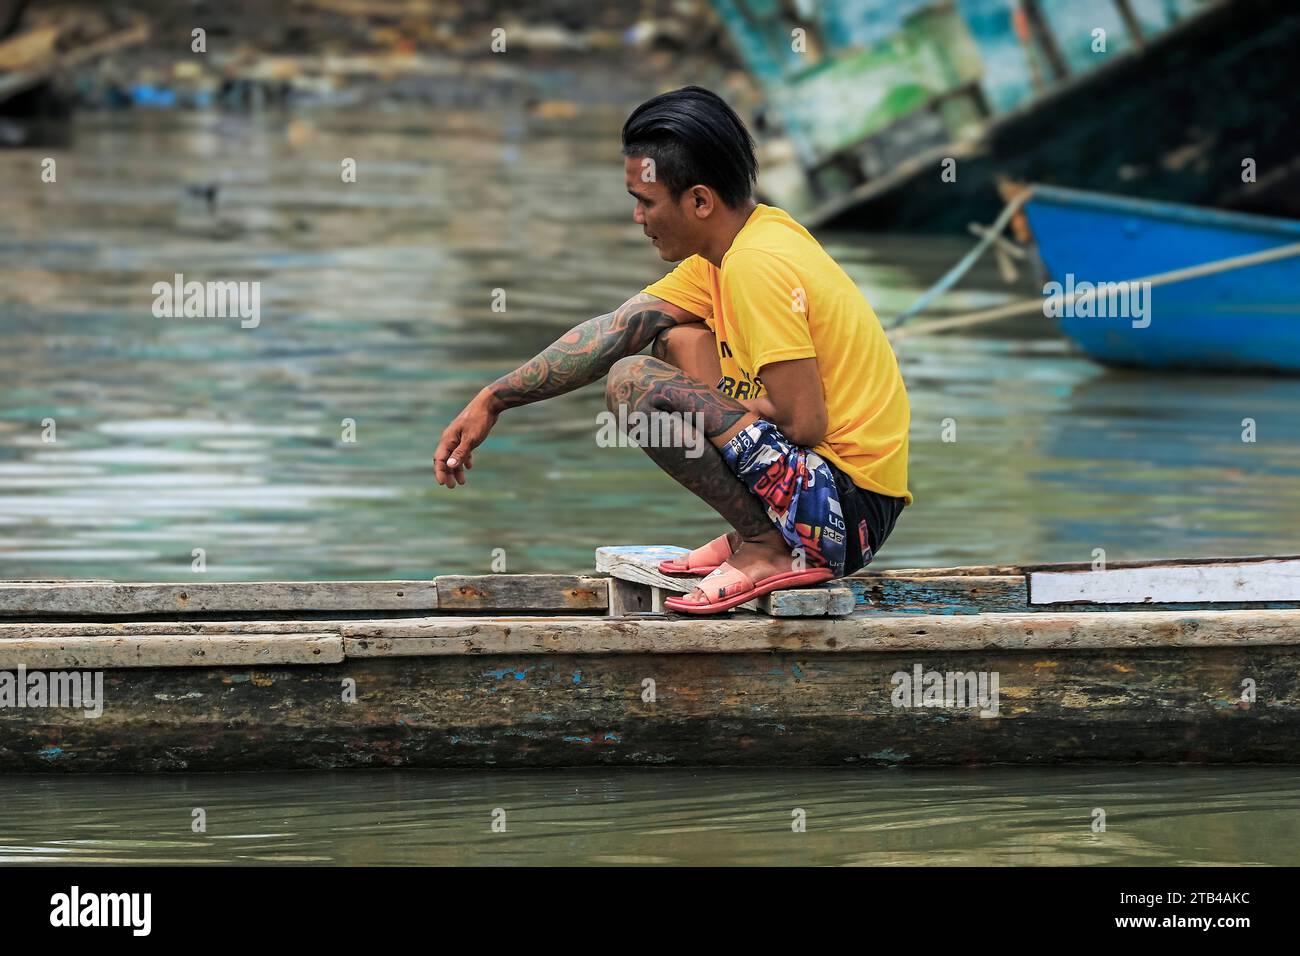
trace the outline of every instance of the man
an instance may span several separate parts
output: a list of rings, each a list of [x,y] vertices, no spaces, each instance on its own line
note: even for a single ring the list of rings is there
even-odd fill
[[[895,356],[875,315],[854,283],[803,227],[780,209],[756,203],[752,195],[757,172],[753,141],[738,117],[717,95],[694,86],[652,98],[632,112],[622,131],[627,189],[636,201],[634,218],[665,260],[681,264],[616,310],[578,325],[529,362],[483,389],[443,432],[434,457],[437,481],[450,489],[465,483],[465,469],[503,410],[568,392],[607,375],[607,404],[612,411],[681,416],[709,440],[700,447],[644,447],[655,463],[717,511],[732,531],[661,568],[670,574],[707,574],[689,594],[666,602],[674,611],[717,614],[766,592],[849,574],[872,560],[912,496],[907,489],[909,405]]]

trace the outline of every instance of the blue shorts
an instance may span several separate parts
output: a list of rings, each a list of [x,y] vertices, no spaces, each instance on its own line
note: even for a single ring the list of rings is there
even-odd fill
[[[764,504],[768,515],[796,556],[802,555],[808,567],[830,567],[837,577],[845,573],[846,529],[835,476],[828,463],[813,451],[793,444],[771,422],[761,419],[744,428],[720,450],[728,466]]]
[[[763,503],[770,519],[793,551],[803,555],[809,567],[830,567],[837,577],[853,573],[869,563],[893,529],[906,500],[859,488],[845,473],[808,448],[799,447],[785,437],[773,423],[761,419],[744,428],[720,452],[729,467]]]

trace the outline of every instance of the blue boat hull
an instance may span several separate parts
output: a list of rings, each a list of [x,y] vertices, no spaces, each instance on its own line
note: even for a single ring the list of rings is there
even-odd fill
[[[1300,373],[1300,256],[1150,289],[1143,317],[1107,301],[1106,316],[1062,315],[1061,331],[1090,356],[1103,363],[1151,368]],[[1025,211],[1047,274],[1062,285],[1130,280],[1300,242],[1300,223],[1037,185]]]

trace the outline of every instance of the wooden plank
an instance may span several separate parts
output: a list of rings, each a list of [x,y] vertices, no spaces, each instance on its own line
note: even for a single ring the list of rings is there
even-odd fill
[[[438,607],[443,610],[506,610],[574,612],[587,610],[602,611],[608,608],[608,586],[604,577],[554,574],[491,574],[478,576],[444,575],[434,578],[438,594]]]
[[[680,559],[690,552],[685,548],[662,545],[648,546],[608,546],[595,549],[596,572],[624,580],[661,588],[671,593],[685,593],[693,588],[698,577],[667,575],[658,571],[657,566],[663,560]]]
[[[1185,558],[1157,558],[1122,561],[1106,560],[1106,570],[1117,569],[1180,566],[1229,563],[1238,564],[1256,564],[1280,561],[1300,560],[1300,554],[1289,554],[1285,555],[1258,555]],[[1089,571],[1094,570],[1092,562],[1074,562],[1072,563],[1038,564],[1025,565],[1020,569],[1025,572],[1038,571]]]
[[[0,582],[0,617],[71,616],[99,616],[218,613],[369,611],[395,610],[412,611],[435,610],[438,606],[437,589],[432,581],[401,581],[292,582],[103,583],[56,583]]]
[[[883,578],[900,577],[911,578],[935,576],[947,577],[971,575],[980,576],[1015,576],[1023,573],[1023,568],[1017,565],[979,565],[943,568],[876,569],[869,566],[848,577],[870,579],[879,577]]]
[[[848,588],[827,584],[822,586],[772,592],[760,597],[754,602],[760,612],[775,617],[839,617],[851,614],[856,606],[855,594]]]
[[[347,656],[615,654],[718,654],[768,652],[833,653],[884,653],[1002,649],[1032,651],[1123,650],[1142,648],[1263,647],[1300,644],[1300,610],[1253,610],[1249,611],[1173,611],[951,615],[855,615],[845,618],[778,619],[761,617],[705,618],[512,617],[508,618],[411,618],[342,623]]]
[[[1022,575],[1030,571],[1085,571],[1093,569],[1090,562],[1071,562],[1022,565],[984,565],[931,568],[877,569],[873,565],[860,570],[849,577],[867,579],[897,577],[911,578],[936,576],[945,577],[970,575],[983,576],[1009,576]],[[1300,559],[1300,555],[1262,555],[1258,556],[1244,556],[1197,558],[1166,558],[1125,561],[1107,561],[1108,569],[1233,562],[1253,563],[1295,559]]]
[[[872,578],[850,576],[836,582],[851,588],[859,606],[877,613],[949,614],[1008,613],[1028,610],[1027,586],[1024,575],[1007,575],[897,576],[891,575]]]
[[[662,613],[662,591],[647,585],[611,577],[608,580],[610,590],[609,599],[609,616],[614,617],[623,617],[634,614]]]
[[[0,669],[14,669],[21,665],[30,670],[81,668],[85,669],[202,667],[242,665],[258,666],[300,664],[338,664],[344,657],[342,641],[337,633],[265,634],[153,634],[145,636],[82,636],[15,638],[0,642]]]
[[[0,642],[17,638],[96,636],[135,637],[157,635],[222,635],[338,633],[341,626],[355,618],[333,620],[312,618],[302,620],[238,621],[205,620],[197,619],[160,621],[125,620],[109,622],[61,623],[37,621],[0,623]]]
[[[1207,563],[1119,568],[1112,566],[1103,571],[1029,572],[1029,603],[1040,605],[1093,603],[1100,604],[1133,604],[1300,601],[1300,559],[1275,559],[1267,561]]]
[[[848,587],[854,592],[859,611],[866,613],[902,614],[966,614],[1038,611],[1111,613],[1117,611],[1191,610],[1207,609],[1204,602],[1134,603],[1099,604],[1083,602],[1042,605],[1029,603],[1026,576],[980,576],[976,575],[924,576],[915,577],[881,577],[871,578],[847,577],[836,582]],[[1248,602],[1215,602],[1212,609],[1283,609],[1300,607],[1300,601]]]
[[[48,623],[0,623],[0,650],[14,642],[39,639],[76,640],[101,637],[140,640],[171,636],[214,637],[339,634],[350,640],[414,641],[428,638],[429,653],[477,655],[504,653],[721,653],[794,650],[813,653],[874,652],[902,650],[963,650],[995,647],[1013,649],[1105,649],[1138,647],[1275,645],[1293,642],[1300,623],[1300,610],[1065,612],[1040,608],[1033,611],[976,615],[939,615],[862,613],[839,619],[777,619],[748,614],[717,618],[662,617],[618,619],[582,616],[430,617],[324,621]],[[406,647],[386,647],[392,653],[424,653],[416,643]],[[368,656],[375,652],[368,645],[355,651]]]

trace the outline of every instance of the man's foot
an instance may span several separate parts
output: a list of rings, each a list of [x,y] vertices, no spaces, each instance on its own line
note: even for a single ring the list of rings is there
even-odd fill
[[[778,543],[769,539],[741,542],[726,561],[727,565],[745,574],[757,587],[766,579],[798,570],[809,570],[806,566],[802,568],[797,566],[795,557],[778,533]],[[683,598],[690,602],[705,602],[708,596],[697,586]],[[734,537],[739,538],[738,534],[733,532]]]
[[[789,569],[770,574],[757,581],[727,562],[701,581],[701,585],[683,597],[669,597],[664,600],[664,609],[686,614],[703,615],[720,613],[777,590],[815,585],[833,579],[833,571],[826,567],[801,570]]]
[[[732,538],[733,533],[725,534],[689,552],[685,556],[659,562],[658,569],[661,573],[672,575],[694,575],[703,576],[710,573],[730,558],[735,548]]]

